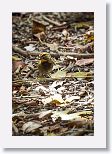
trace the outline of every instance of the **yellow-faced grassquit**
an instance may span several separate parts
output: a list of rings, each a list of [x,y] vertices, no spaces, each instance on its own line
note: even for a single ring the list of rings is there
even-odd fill
[[[39,76],[44,76],[49,75],[49,74],[52,70],[54,63],[54,62],[50,54],[46,52],[42,52],[44,53],[41,53],[39,57],[40,57],[39,63],[38,64]]]

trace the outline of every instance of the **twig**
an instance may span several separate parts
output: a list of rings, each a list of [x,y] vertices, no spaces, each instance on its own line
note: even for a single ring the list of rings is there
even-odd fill
[[[58,30],[62,30],[67,28],[69,26],[67,25],[63,25],[59,27],[53,27],[50,29],[54,31]]]
[[[12,45],[12,50],[14,50],[14,52],[18,53],[25,57],[28,57],[30,53],[30,52],[23,50],[20,48],[16,46]]]
[[[37,44],[39,42],[37,41],[28,41],[24,43],[28,44]]]
[[[12,81],[12,85],[13,87],[18,86],[23,86],[21,85],[27,86],[31,86],[31,84],[32,86],[31,81],[23,80],[15,80],[17,81]],[[32,80],[32,82],[33,82],[33,81]]]
[[[65,24],[61,24],[48,18],[46,16],[42,16],[43,19],[52,24],[58,26],[62,26],[66,24],[64,23]]]
[[[87,48],[90,48],[94,46],[94,43],[92,42],[90,43],[89,43],[84,46],[77,47],[63,46],[59,46],[59,48],[66,49],[73,49],[77,51],[79,50],[84,52],[85,51],[89,49]]]
[[[39,98],[38,94],[37,96],[14,96],[13,99],[17,99],[26,98]]]
[[[13,114],[12,113],[12,118],[17,117],[25,117],[23,118],[29,117],[38,116],[39,114],[40,113],[27,114],[23,112],[25,111],[21,111],[21,112]]]
[[[55,57],[60,56],[69,56],[67,55],[72,56],[76,58],[93,58],[94,56],[94,54],[82,54],[76,53],[72,52],[74,53],[70,52],[60,52],[56,53],[50,52],[51,56]],[[20,54],[25,57],[29,57],[30,55],[33,56],[40,56],[38,55],[42,52],[34,52],[26,51],[22,49],[21,49],[18,47],[14,45],[12,47],[13,51]],[[85,45],[81,50],[86,50],[86,49],[88,46],[85,47]],[[79,48],[74,48],[74,50],[80,50]]]

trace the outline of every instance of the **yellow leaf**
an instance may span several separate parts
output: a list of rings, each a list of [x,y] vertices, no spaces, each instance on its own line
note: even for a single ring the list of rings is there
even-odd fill
[[[93,77],[93,73],[89,72],[76,72],[74,73],[67,73],[67,77],[71,77],[80,78],[89,78]]]
[[[66,71],[62,70],[58,70],[56,73],[52,74],[51,73],[51,78],[58,79],[62,79],[60,78],[66,77]]]

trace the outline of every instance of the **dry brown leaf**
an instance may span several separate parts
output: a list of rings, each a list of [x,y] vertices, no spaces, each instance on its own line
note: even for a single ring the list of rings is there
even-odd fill
[[[64,125],[66,125],[70,128],[75,126],[76,128],[80,128],[84,126],[85,123],[86,125],[87,121],[85,118],[79,118],[74,120],[69,121]]]
[[[34,20],[33,21],[32,32],[33,34],[37,34],[43,32],[45,32],[46,28],[46,26],[38,21]]]
[[[88,65],[94,62],[94,59],[92,58],[88,59],[85,59],[77,60],[75,64],[78,66]]]
[[[26,66],[26,65],[23,61],[19,60],[12,60],[12,72],[14,72],[18,69],[20,69]]]
[[[33,35],[37,38],[38,38],[39,41],[43,44],[45,44],[41,41],[45,38],[45,33],[43,32],[39,33]]]

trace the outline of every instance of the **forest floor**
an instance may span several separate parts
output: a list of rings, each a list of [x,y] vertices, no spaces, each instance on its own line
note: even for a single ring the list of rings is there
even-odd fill
[[[13,13],[12,16],[12,135],[15,136],[94,136],[94,17],[92,13],[57,13]],[[38,65],[39,57],[41,52],[46,52],[50,53],[55,63],[55,64],[49,77],[39,77]]]

